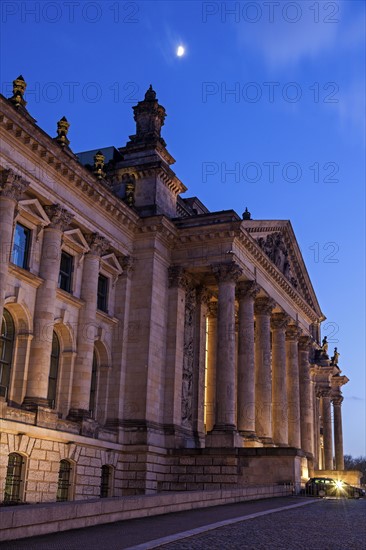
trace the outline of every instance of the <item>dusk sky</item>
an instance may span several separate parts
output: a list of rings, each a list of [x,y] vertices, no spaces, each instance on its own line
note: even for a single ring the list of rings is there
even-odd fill
[[[327,335],[331,354],[336,345],[340,354],[339,366],[350,381],[343,389],[344,451],[354,456],[365,455],[365,57],[365,3],[357,0],[333,1],[161,2],[4,1],[1,5],[2,93],[10,97],[12,80],[22,73],[28,85],[26,93],[27,109],[50,136],[56,136],[56,122],[65,115],[70,123],[70,147],[76,152],[108,146],[122,147],[134,131],[132,107],[141,99],[151,83],[167,113],[163,134],[168,150],[177,159],[173,169],[188,188],[187,196],[197,195],[210,210],[234,209],[240,216],[247,206],[254,219],[290,219],[322,309],[327,319],[323,324],[322,336]],[[180,45],[185,49],[183,56],[175,55]]]

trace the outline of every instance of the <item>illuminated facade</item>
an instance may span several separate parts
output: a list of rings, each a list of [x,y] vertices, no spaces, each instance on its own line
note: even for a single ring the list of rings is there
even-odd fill
[[[327,341],[320,342],[320,324],[324,319],[289,221],[252,220],[248,210],[240,217],[233,211],[210,212],[197,198],[181,198],[186,188],[170,168],[174,162],[160,133],[166,114],[151,87],[135,108],[136,133],[122,149],[111,147],[75,155],[69,147],[67,119],[60,119],[55,139],[40,129],[26,109],[24,79],[14,81],[14,94],[8,100],[1,95],[0,268],[1,368],[0,372],[1,446],[0,482],[4,501],[36,502],[93,498],[165,491],[228,488],[243,484],[292,482],[298,484],[317,468],[343,470],[341,386],[349,380],[340,374],[337,349],[330,360]]]

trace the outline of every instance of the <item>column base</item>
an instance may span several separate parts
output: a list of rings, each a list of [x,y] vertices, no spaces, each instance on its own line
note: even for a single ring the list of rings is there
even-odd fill
[[[28,410],[34,412],[38,411],[38,407],[50,409],[50,404],[49,400],[44,398],[36,397],[25,396],[25,397],[22,404],[22,408],[26,410]]]
[[[256,447],[263,447],[262,443],[256,435],[255,432],[240,430],[239,433],[242,436],[243,440],[243,446],[247,448]]]
[[[214,429],[206,435],[206,447],[213,447],[220,448],[218,447],[230,448],[243,447],[243,438],[235,428],[231,427],[231,429],[226,430],[219,427],[214,427]]]
[[[90,419],[91,417],[90,411],[88,410],[76,408],[71,408],[68,414],[67,419],[75,422],[81,422],[79,421]]]
[[[259,437],[260,442],[262,442],[264,448],[265,447],[275,447],[275,445],[272,438],[270,437]]]

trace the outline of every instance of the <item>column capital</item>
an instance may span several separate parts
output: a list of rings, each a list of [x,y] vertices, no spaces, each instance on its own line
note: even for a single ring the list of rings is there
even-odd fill
[[[239,300],[247,298],[250,298],[255,299],[260,290],[260,288],[255,281],[240,281],[237,286],[236,293],[237,299]]]
[[[216,264],[211,266],[212,271],[218,282],[230,282],[228,281],[236,282],[242,274],[242,269],[235,262],[226,263]]]
[[[23,193],[29,185],[29,182],[27,181],[19,175],[15,174],[13,170],[9,169],[5,169],[1,171],[0,186],[0,196],[11,199],[15,201],[18,201]]]
[[[196,292],[197,300],[198,302],[208,306],[212,297],[212,293],[205,287],[201,286],[197,288]]]
[[[63,232],[67,228],[69,224],[74,217],[70,212],[62,207],[58,204],[49,205],[44,207],[46,213],[50,220],[50,224],[48,227],[53,229],[57,229]]]
[[[188,286],[188,280],[186,272],[184,268],[180,266],[175,265],[168,267],[168,278],[169,288],[181,288],[186,290]]]
[[[316,392],[317,397],[328,398],[332,397],[331,396],[331,389],[325,388],[318,388],[317,387]]]
[[[276,313],[272,314],[271,319],[271,329],[274,330],[283,330],[287,327],[290,320],[289,316],[285,313],[279,312],[280,313]]]
[[[341,406],[344,399],[343,396],[337,396],[332,399],[332,401],[334,406],[339,406],[339,407]]]
[[[289,341],[297,341],[301,333],[300,329],[295,325],[289,325],[286,330],[286,340]]]
[[[313,341],[311,337],[302,335],[302,336],[299,337],[299,349],[302,351],[310,351],[312,347]]]
[[[133,272],[134,268],[134,261],[132,257],[130,256],[119,256],[117,258],[119,262],[122,267],[123,271],[122,275],[129,275]]]
[[[211,301],[208,305],[208,313],[209,317],[213,317],[216,318],[217,316],[218,304],[217,300],[216,302]]]
[[[260,297],[255,299],[254,309],[255,315],[269,315],[271,314],[274,307],[275,307],[276,303],[272,298],[266,297]]]
[[[84,236],[90,248],[89,253],[94,255],[101,256],[107,251],[110,246],[109,242],[106,238],[101,235],[97,233],[92,233]]]

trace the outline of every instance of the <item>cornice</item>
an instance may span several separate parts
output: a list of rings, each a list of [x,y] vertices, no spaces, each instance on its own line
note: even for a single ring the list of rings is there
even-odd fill
[[[47,134],[40,128],[28,120],[14,109],[4,97],[0,95],[1,112],[0,117],[0,125],[7,133],[25,146],[29,152],[38,158],[40,167],[43,163],[50,169],[55,171],[55,179],[62,179],[67,186],[71,186],[92,200],[100,208],[104,209],[109,216],[113,216],[127,228],[133,229],[139,218],[135,213],[120,200],[97,178],[78,162],[74,154],[63,149]],[[29,180],[34,180],[34,174],[30,174]],[[37,177],[38,181],[43,185],[42,178]]]

